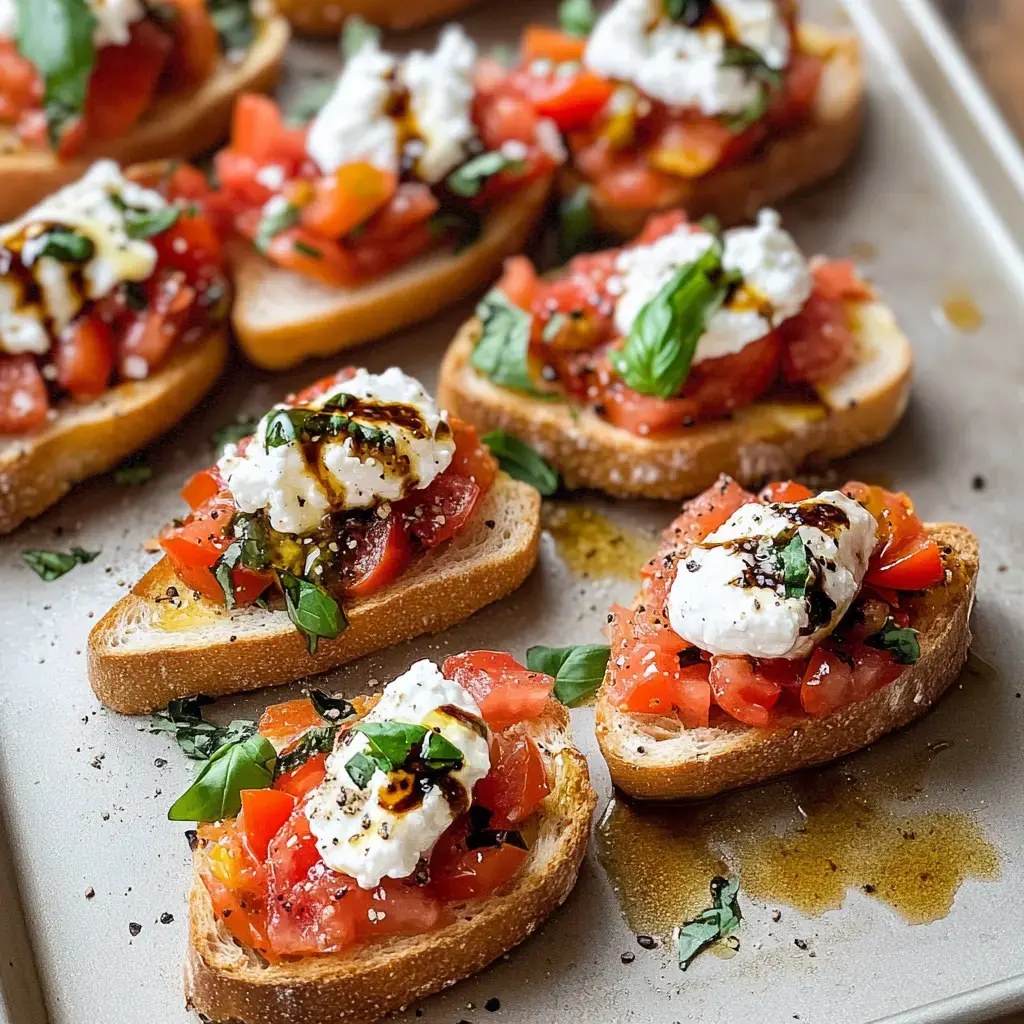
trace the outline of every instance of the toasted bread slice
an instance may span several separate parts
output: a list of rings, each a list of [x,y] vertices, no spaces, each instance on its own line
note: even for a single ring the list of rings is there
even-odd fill
[[[749,487],[768,478],[791,475],[800,465],[824,463],[881,440],[893,429],[904,412],[909,396],[913,352],[889,309],[879,302],[850,304],[858,348],[858,363],[822,392],[819,402],[767,397],[735,412],[730,419],[703,423],[671,435],[641,437],[611,425],[589,409],[569,403],[542,400],[495,386],[472,367],[470,360],[481,326],[475,318],[463,326],[443,359],[438,384],[438,404],[484,431],[505,429],[530,444],[562,472],[568,486],[596,488],[616,496],[679,500],[705,490],[723,471]]]
[[[477,0],[339,0],[277,0],[278,11],[289,20],[298,33],[309,35],[338,35],[346,17],[356,16],[387,29],[409,29],[454,15],[471,6]]]
[[[567,711],[552,700],[540,718],[518,726],[535,741],[547,763],[551,791],[537,812],[537,834],[524,865],[512,881],[487,898],[470,901],[461,908],[458,921],[435,932],[360,946],[349,952],[312,957],[268,967],[257,955],[238,946],[215,915],[205,886],[196,874],[190,896],[189,941],[185,975],[187,1004],[207,1019],[247,1024],[366,1024],[473,974],[525,939],[567,898],[575,884],[587,845],[596,797],[590,783],[586,758],[573,747]]]
[[[13,530],[25,520],[38,515],[62,498],[76,482],[108,471],[174,426],[211,389],[226,363],[228,348],[227,331],[221,327],[194,343],[184,343],[158,372],[144,380],[124,382],[108,390],[99,399],[81,404],[67,400],[58,407],[56,417],[41,430],[23,437],[0,438],[0,534]]]
[[[685,729],[674,719],[625,713],[610,705],[606,695],[607,677],[598,697],[596,715],[598,740],[615,785],[631,796],[651,800],[702,798],[739,786],[758,783],[778,775],[839,758],[861,749],[889,731],[902,727],[929,709],[958,676],[966,660],[971,639],[969,624],[979,566],[978,540],[966,527],[952,524],[925,524],[941,549],[947,572],[946,582],[910,600],[911,624],[919,631],[920,661],[906,667],[896,680],[866,699],[822,717],[790,717],[762,729],[731,721],[707,728]]]
[[[427,319],[467,295],[484,287],[496,276],[505,258],[520,251],[541,215],[551,187],[549,178],[533,183],[490,213],[476,242],[457,252],[441,250],[428,253],[382,278],[354,289],[334,288],[274,266],[247,245],[234,246],[235,296],[233,324],[241,347],[251,361],[264,368],[276,370],[293,366],[308,358],[329,355]]]
[[[759,210],[836,174],[852,155],[862,132],[864,80],[858,40],[853,35],[832,33],[816,26],[804,25],[798,30],[801,50],[823,58],[826,62],[811,120],[807,125],[769,141],[749,159],[695,179],[678,178],[675,190],[667,190],[661,206],[615,206],[597,189],[591,194],[591,208],[595,224],[606,233],[623,238],[632,238],[639,234],[650,215],[661,209],[683,208],[693,220],[706,215],[716,216],[725,227],[749,221]],[[576,169],[568,167],[561,173],[560,190],[569,196],[586,180]]]
[[[195,91],[187,96],[169,97],[158,102],[127,135],[107,142],[93,144],[72,160],[62,161],[49,152],[21,151],[0,154],[0,222],[11,220],[59,188],[79,178],[96,159],[111,158],[123,165],[172,157],[192,157],[210,150],[227,135],[235,99],[242,92],[269,91],[275,84],[290,34],[288,23],[282,18],[276,17],[261,24],[257,38],[246,57],[238,65],[223,61],[221,68]]]
[[[254,606],[231,612],[189,592],[178,580],[166,558],[154,565],[136,586],[101,619],[90,634],[88,658],[90,682],[100,701],[121,713],[141,714],[166,705],[170,699],[200,693],[218,696],[286,682],[326,670],[376,650],[422,635],[447,629],[519,587],[537,563],[540,532],[540,499],[536,490],[500,473],[467,529],[451,541],[425,554],[394,582],[371,596],[345,603],[349,626],[333,641],[321,640],[315,655],[308,654],[307,644],[284,612]]]

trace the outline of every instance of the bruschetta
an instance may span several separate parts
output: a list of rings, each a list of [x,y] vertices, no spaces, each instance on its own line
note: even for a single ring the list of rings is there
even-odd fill
[[[192,836],[193,872],[186,971],[187,1002],[206,1019],[271,1024],[287,1005],[289,1024],[365,1024],[483,969],[536,930],[573,889],[585,851],[595,802],[585,759],[573,746],[566,709],[551,698],[551,678],[528,672],[503,653],[471,652],[446,659],[440,671],[431,661],[418,662],[375,697],[333,703],[326,721],[308,701],[294,701],[268,710],[241,757],[256,765],[243,792],[218,792],[217,806],[189,791],[172,807],[172,818],[206,820]]]
[[[659,0],[617,0],[598,18],[586,15],[586,5],[571,5],[566,33],[535,25],[524,33],[519,68],[509,77],[513,86],[566,134],[571,155],[560,180],[562,193],[586,200],[597,228],[618,238],[633,238],[653,212],[682,206],[694,219],[711,213],[729,226],[750,219],[759,209],[831,176],[848,161],[862,133],[863,77],[858,42],[852,35],[827,31],[800,21],[793,0],[770,0],[752,5],[746,0],[700,0],[678,4]]]
[[[336,36],[341,30],[346,19],[354,16],[387,29],[405,30],[453,16],[470,7],[477,0],[340,0],[278,0],[277,8],[291,23],[297,32],[307,35],[321,35]]]
[[[202,154],[221,142],[228,131],[234,99],[243,91],[266,91],[274,86],[290,32],[285,19],[260,16],[258,0],[167,0],[155,5],[136,0],[78,0],[58,5],[67,12],[59,17],[26,0],[8,0],[0,5],[0,220],[9,220],[84,173],[93,162],[102,158],[125,164]]]
[[[181,492],[192,511],[159,536],[165,556],[94,628],[89,641],[89,676],[96,694],[109,708],[139,714],[191,694],[220,695],[294,680],[416,636],[446,629],[520,586],[537,560],[540,528],[538,492],[504,475],[472,427],[440,411],[418,382],[394,367],[379,375],[348,368],[290,397],[263,416],[253,436],[226,448],[218,463],[192,476]]]
[[[520,97],[507,91],[504,73],[492,63],[479,72],[476,47],[459,27],[445,27],[434,52],[416,51],[401,59],[382,50],[375,38],[367,37],[349,58],[329,98],[307,127],[289,127],[271,99],[245,96],[236,108],[231,143],[215,160],[226,229],[233,234],[237,297],[232,320],[241,346],[253,363],[272,369],[286,368],[310,357],[327,355],[425,319],[492,280],[504,258],[520,250],[546,204],[554,171],[565,155],[557,130]]]
[[[703,797],[850,754],[924,713],[956,679],[965,662],[971,638],[969,624],[979,566],[978,539],[963,525],[922,523],[907,496],[857,482],[817,494],[794,482],[771,484],[756,497],[726,476],[689,504],[665,532],[660,551],[644,570],[640,590],[631,608],[614,607],[609,615],[611,653],[597,703],[597,736],[615,785],[636,798],[659,800]]]
[[[830,460],[883,439],[899,421],[908,400],[912,363],[911,348],[888,309],[848,262],[805,258],[774,212],[765,210],[754,226],[717,233],[715,225],[690,223],[680,211],[657,215],[629,246],[576,257],[554,278],[540,278],[524,257],[507,262],[505,275],[451,344],[441,367],[438,395],[443,406],[486,431],[501,429],[520,437],[560,470],[569,486],[598,488],[614,495],[679,499],[699,493],[725,471],[748,486],[791,473],[802,463]]]
[[[99,161],[80,179],[0,229],[0,534],[56,503],[77,481],[109,470],[177,423],[215,383],[227,357],[226,321],[230,297],[218,236],[201,211],[182,196],[181,184],[201,175],[189,166],[138,168],[125,174],[111,161]]]

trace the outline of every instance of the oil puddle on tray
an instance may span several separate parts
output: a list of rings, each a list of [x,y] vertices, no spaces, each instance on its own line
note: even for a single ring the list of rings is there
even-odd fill
[[[951,290],[944,298],[940,308],[940,314],[942,321],[960,333],[972,334],[980,330],[984,324],[985,320],[983,312],[971,296],[963,290]]]
[[[563,502],[545,502],[543,509],[543,525],[554,541],[558,555],[575,574],[592,578],[609,578],[636,580],[640,570],[656,550],[657,538],[646,531],[624,526],[595,509],[578,504]]]
[[[965,879],[996,880],[1000,870],[998,854],[972,816],[956,811],[909,812],[903,803],[918,791],[928,764],[949,745],[936,743],[903,762],[898,778],[874,778],[847,762],[826,769],[802,773],[769,785],[740,791],[708,802],[661,807],[639,805],[617,796],[604,814],[597,831],[599,857],[616,891],[627,923],[635,932],[664,936],[708,906],[708,882],[715,874],[739,875],[741,895],[768,904],[786,904],[811,917],[842,906],[849,890],[858,889],[893,908],[910,924],[923,924],[947,916]]]

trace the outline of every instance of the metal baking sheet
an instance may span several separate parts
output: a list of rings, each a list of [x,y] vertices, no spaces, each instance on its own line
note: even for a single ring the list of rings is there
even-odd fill
[[[741,872],[742,944],[731,960],[706,955],[681,974],[667,945],[643,949],[621,915],[618,896],[593,846],[574,894],[537,934],[487,971],[416,1008],[425,1023],[585,1019],[597,1023],[683,1021],[938,1022],[985,1019],[1024,1006],[1021,961],[1024,768],[1019,753],[1024,637],[1019,612],[1024,582],[1024,546],[1021,541],[1024,355],[1019,339],[1024,313],[1024,166],[1019,151],[942,25],[923,0],[851,0],[847,15],[864,38],[870,83],[870,119],[861,156],[835,183],[784,208],[804,248],[857,257],[888,298],[916,345],[918,372],[911,410],[893,438],[836,471],[907,488],[931,518],[964,521],[980,534],[984,553],[971,669],[931,715],[827,775],[868,795],[870,825],[884,843],[909,820],[948,823],[954,838],[936,839],[934,868],[956,898],[947,916],[915,926],[860,884],[850,850],[835,839],[838,867],[854,878],[839,907],[819,914],[808,893],[786,900],[742,850],[781,833],[830,841],[814,819],[841,798],[827,796],[809,811],[807,779],[765,787],[677,817]],[[140,544],[180,508],[175,490],[188,473],[211,461],[210,433],[242,411],[262,411],[280,393],[329,369],[327,362],[274,378],[236,363],[214,397],[148,455],[156,476],[141,488],[122,488],[105,478],[81,486],[58,507],[0,543],[0,828],[0,1018],[9,1024],[186,1023],[181,980],[188,854],[181,827],[164,819],[169,803],[187,783],[190,768],[164,738],[99,707],[87,685],[83,653],[89,628],[152,561]],[[528,644],[596,641],[608,604],[628,598],[634,584],[593,569],[599,558],[568,566],[549,533],[538,570],[520,592],[441,637],[415,641],[330,674],[325,683],[353,694],[393,677],[413,660],[481,646],[509,649],[522,657]],[[439,355],[468,306],[419,329],[362,349],[357,356],[375,370],[396,362],[432,384]],[[485,41],[511,40],[530,16],[551,16],[553,2],[492,3],[466,16],[468,29]],[[102,556],[54,583],[41,583],[19,560],[21,549],[76,545],[102,549]],[[609,517],[643,545],[673,512],[669,505],[615,504],[582,494],[576,503]],[[573,712],[576,736],[589,756],[603,814],[613,794],[592,736],[592,710]],[[296,48],[288,88],[337,60],[327,44]],[[267,703],[297,694],[298,685],[219,703],[218,717],[254,716]],[[964,333],[943,322],[940,309],[951,296],[982,313],[976,331]],[[695,879],[673,869],[660,873],[655,889],[673,899]],[[810,11],[835,18],[834,5],[821,0]]]

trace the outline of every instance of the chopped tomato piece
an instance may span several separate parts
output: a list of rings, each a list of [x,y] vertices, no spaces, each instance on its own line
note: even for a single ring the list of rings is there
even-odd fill
[[[258,724],[258,731],[265,738],[269,740],[279,749],[285,749],[299,739],[304,732],[311,728],[322,725],[323,721],[308,698],[301,698],[270,706],[262,715]]]
[[[498,463],[487,447],[481,441],[476,427],[452,415],[449,419],[456,447],[448,472],[475,482],[485,495],[492,485],[498,469]]]
[[[182,271],[190,283],[194,284],[218,271],[222,264],[222,247],[220,239],[206,216],[183,209],[174,225],[151,240],[157,251],[161,268]]]
[[[655,168],[677,177],[692,179],[702,177],[714,169],[734,160],[749,150],[759,133],[751,133],[754,139],[733,132],[720,121],[710,117],[689,117],[671,121],[660,135],[648,159]]]
[[[169,59],[166,74],[172,89],[177,90],[206,81],[214,73],[220,58],[220,41],[217,29],[207,9],[206,0],[166,0],[173,16],[165,23],[174,36],[175,44]]]
[[[582,62],[587,40],[538,24],[531,24],[524,30],[520,46],[520,55],[523,63],[528,64],[540,59],[546,59],[556,63],[571,62]]]
[[[45,382],[32,356],[27,354],[9,355],[0,353],[0,434],[22,434],[35,430],[45,424],[49,408],[49,400]]]
[[[833,301],[869,301],[875,298],[874,290],[860,277],[855,263],[849,260],[831,259],[817,262],[812,269],[814,284],[814,291],[823,298]]]
[[[506,841],[499,845],[470,849],[466,841],[468,827],[455,825],[444,834],[436,845],[430,860],[431,880],[429,889],[437,899],[447,902],[459,902],[488,896],[513,878],[526,860],[528,852]]]
[[[800,313],[784,322],[777,332],[783,341],[782,367],[785,380],[795,383],[822,383],[833,380],[852,365],[855,359],[856,345],[849,315],[843,301],[826,298],[818,293],[813,293]]]
[[[397,578],[411,562],[414,551],[404,519],[400,512],[394,510],[384,521],[375,517],[367,523],[365,519],[355,522],[347,533],[348,542],[355,541],[355,547],[344,547],[342,551],[341,571],[345,580],[344,590],[347,596],[358,597],[372,594]]]
[[[555,680],[541,673],[529,671],[505,652],[475,651],[448,657],[442,667],[442,675],[464,687],[476,701],[486,722],[496,733],[518,722],[534,719],[542,713],[551,695]]]
[[[708,679],[709,666],[703,662],[681,667],[678,653],[673,654],[662,646],[641,641],[621,648],[613,646],[613,665],[610,685],[607,692],[609,700],[621,710],[634,713],[675,716],[689,729],[708,726],[711,695]],[[685,649],[685,642],[666,629],[662,631]]]
[[[785,85],[781,94],[769,111],[769,115],[773,128],[786,128],[800,123],[810,116],[818,91],[825,64],[821,58],[796,50],[792,55],[786,74]]]
[[[241,812],[238,819],[240,826],[244,832],[249,851],[258,861],[266,860],[269,843],[290,817],[296,805],[295,797],[286,792],[274,789],[241,790]]]
[[[56,383],[76,400],[88,401],[96,398],[106,390],[115,366],[115,348],[113,336],[110,326],[96,315],[78,317],[58,338],[54,360],[57,371]]]
[[[734,719],[751,726],[765,726],[771,721],[771,710],[777,702],[782,690],[778,683],[758,672],[751,660],[745,657],[728,657],[712,656],[709,681],[715,702]]]
[[[490,827],[497,829],[512,827],[522,822],[531,815],[551,791],[543,759],[533,740],[521,734],[495,735],[491,747],[492,764],[489,773],[477,783],[473,793],[474,802],[492,811]]]
[[[456,535],[471,517],[483,492],[480,486],[472,480],[449,473],[439,475],[425,490],[414,492],[406,501],[411,506],[409,530],[428,548],[434,547]]]
[[[319,753],[312,756],[303,764],[289,772],[279,775],[275,781],[274,788],[290,794],[298,800],[302,800],[308,793],[321,784],[326,776],[326,753]]]
[[[198,472],[191,476],[179,493],[192,510],[198,509],[227,488],[218,468],[214,465]]]
[[[532,72],[516,75],[513,81],[528,98],[535,111],[540,115],[551,119],[561,132],[566,132],[586,128],[611,99],[615,88],[612,83],[586,70],[570,75],[562,73],[561,69],[553,69],[550,74],[542,76]]]
[[[268,258],[282,267],[331,286],[350,286],[357,282],[358,275],[357,266],[351,255],[337,243],[298,226],[281,232],[272,239],[267,249]]]
[[[290,127],[285,124],[280,107],[269,97],[252,93],[243,95],[236,99],[232,124],[231,149],[252,158],[258,165],[281,164],[290,173],[306,160],[306,133],[304,129]]]
[[[394,197],[397,186],[397,175],[383,171],[366,162],[358,162],[341,166],[334,174],[319,179],[314,186],[315,198],[302,210],[302,223],[312,231],[332,239],[339,239],[365,222]]]
[[[761,501],[768,503],[794,503],[806,500],[813,497],[813,491],[801,484],[791,480],[782,482],[773,482],[764,487],[758,496]]]
[[[682,551],[690,545],[702,541],[721,526],[743,505],[758,501],[756,496],[745,490],[733,479],[723,474],[713,486],[685,504],[682,512],[663,533],[663,546],[675,551]],[[645,567],[644,575],[650,575],[657,566],[657,560]]]
[[[507,298],[512,304],[526,310],[530,309],[540,283],[534,266],[528,257],[520,255],[508,258],[504,264],[504,274],[496,286]]]
[[[828,714],[852,702],[854,677],[853,669],[835,653],[819,646],[812,654],[803,678],[800,695],[801,705],[806,713],[815,716]]]

